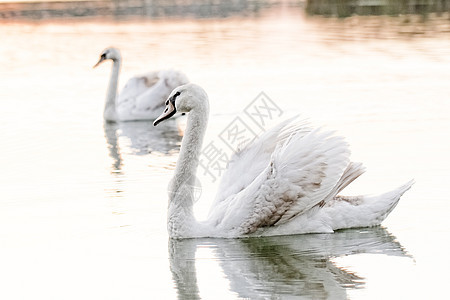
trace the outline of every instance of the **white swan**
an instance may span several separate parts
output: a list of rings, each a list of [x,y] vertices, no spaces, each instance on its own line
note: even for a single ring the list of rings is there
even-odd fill
[[[266,132],[242,150],[234,154],[224,175],[207,220],[203,222],[196,221],[193,214],[193,186],[209,112],[208,96],[202,88],[192,83],[176,88],[170,95],[163,113],[154,123],[155,125],[179,112],[189,113],[186,129],[177,163],[174,177],[169,186],[168,227],[169,236],[173,238],[214,237],[232,238],[237,237],[279,235],[306,233],[330,233],[338,229],[379,225],[395,207],[401,195],[411,187],[413,180],[390,192],[376,196],[338,196],[339,192],[364,172],[362,164],[349,162],[350,151],[343,138],[334,136],[330,133],[308,127],[305,123],[294,119],[287,120]]]
[[[112,71],[110,79],[104,111],[104,119],[111,122],[120,121],[147,120],[154,120],[158,115],[171,91],[177,86],[185,84],[189,82],[186,76],[182,73],[172,70],[164,70],[151,72],[143,75],[131,78],[126,84],[121,93],[117,96],[117,90],[121,61],[120,51],[115,48],[108,48],[102,51],[99,61],[94,66],[94,68],[106,60],[111,59],[113,62]]]

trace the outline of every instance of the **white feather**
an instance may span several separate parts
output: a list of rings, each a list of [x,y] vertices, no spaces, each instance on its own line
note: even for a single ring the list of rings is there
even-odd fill
[[[119,50],[114,48],[107,48],[102,53],[103,59],[100,60],[98,64],[107,59],[113,59],[113,66],[111,74],[105,106],[104,117],[106,121],[124,121],[147,120],[153,120],[157,118],[164,106],[164,104],[172,90],[178,86],[188,83],[189,81],[183,73],[173,70],[168,70],[154,71],[143,75],[130,78],[125,85],[121,92],[117,96],[117,88],[121,62],[122,59]]]
[[[205,237],[238,237],[323,232],[332,232],[337,229],[375,225],[380,224],[392,210],[403,193],[410,188],[413,182],[408,183],[400,188],[378,196],[365,196],[349,197],[337,196],[344,188],[364,172],[363,165],[350,162],[350,152],[347,144],[342,137],[336,136],[331,132],[318,129],[311,129],[305,121],[294,118],[281,123],[259,137],[245,148],[234,155],[219,187],[215,201],[205,222],[195,222],[192,211],[193,204],[189,174],[195,174],[200,150],[206,125],[209,104],[206,94],[199,86],[189,84],[176,89],[171,93],[179,95],[176,99],[176,106],[188,112],[188,125],[183,140],[169,201],[169,236],[176,238]]]

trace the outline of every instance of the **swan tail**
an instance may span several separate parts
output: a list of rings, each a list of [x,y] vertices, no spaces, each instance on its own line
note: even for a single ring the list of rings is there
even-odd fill
[[[363,174],[366,170],[362,163],[350,162],[348,166],[342,175],[340,179],[327,198],[328,199],[332,199],[356,179]],[[326,202],[327,200],[323,201]]]
[[[412,180],[391,191],[378,195],[350,196],[337,196],[332,200],[323,208],[333,230],[358,227],[367,227],[379,225],[392,211],[396,206],[402,195],[414,185],[414,180]]]

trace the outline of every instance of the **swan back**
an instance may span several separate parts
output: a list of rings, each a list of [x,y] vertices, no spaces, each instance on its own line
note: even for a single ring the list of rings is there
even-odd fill
[[[253,233],[269,226],[280,225],[309,210],[327,197],[338,182],[349,163],[349,153],[348,146],[342,138],[333,136],[331,132],[323,132],[319,130],[311,130],[304,126],[304,122],[283,124],[274,128],[274,132],[268,132],[246,150],[241,157],[230,165],[226,175],[218,191],[218,195],[210,213],[208,221],[216,225],[217,231],[236,236]],[[231,182],[230,174],[234,174],[234,182]],[[270,147],[260,140],[267,142],[271,141]],[[251,163],[258,165],[252,168]],[[245,181],[243,186],[241,181]]]
[[[295,120],[299,117],[294,117],[278,124],[264,133],[244,148],[234,153],[231,158],[227,169],[223,174],[215,201],[212,205],[210,215],[219,202],[226,200],[230,195],[235,194],[242,190],[254,181],[257,176],[269,165],[271,156],[277,145],[282,144],[286,139],[294,134],[303,136],[312,130],[306,120]]]
[[[146,91],[149,87],[147,84],[146,78],[144,77],[131,77],[127,82],[123,88],[119,96],[119,104],[121,101],[121,99],[133,98],[138,96]]]
[[[189,81],[183,73],[172,70],[161,70],[147,73],[130,79],[121,92],[118,97],[117,106],[117,112],[121,120],[130,120],[155,119],[164,105],[164,102],[168,97],[173,89],[180,85],[188,83]]]

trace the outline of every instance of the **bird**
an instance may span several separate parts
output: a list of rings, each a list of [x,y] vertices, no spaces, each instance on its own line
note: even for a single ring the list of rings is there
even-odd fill
[[[393,190],[377,195],[343,196],[339,193],[366,170],[361,163],[351,162],[349,146],[343,138],[320,128],[313,128],[305,121],[295,117],[282,121],[233,154],[223,175],[206,221],[197,221],[193,213],[195,176],[199,163],[201,149],[209,116],[209,102],[207,92],[197,84],[189,83],[174,89],[165,103],[164,112],[153,122],[154,127],[178,113],[187,113],[187,124],[173,178],[169,184],[168,192],[169,197],[167,223],[168,237],[177,239],[206,237],[223,238],[236,238],[314,233],[332,233],[339,229],[376,226],[380,224],[396,206],[400,198],[414,184],[412,180]]]
[[[190,82],[184,73],[172,69],[149,72],[140,76],[132,77],[125,85],[120,94],[117,93],[117,89],[122,59],[120,52],[117,48],[109,47],[102,51],[99,59],[94,68],[107,60],[113,60],[113,65],[107,93],[103,117],[108,122],[147,120],[154,120],[159,115],[159,111],[164,107],[164,102],[170,93],[175,87]]]

